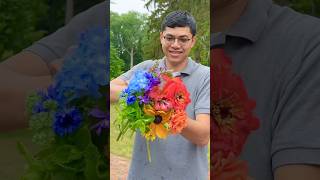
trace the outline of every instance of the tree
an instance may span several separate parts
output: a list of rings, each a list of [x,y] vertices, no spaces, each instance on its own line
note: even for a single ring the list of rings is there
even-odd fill
[[[161,23],[165,16],[169,13],[176,10],[185,10],[191,13],[194,17],[197,23],[197,42],[192,51],[191,52],[191,57],[197,61],[208,66],[209,62],[210,34],[210,27],[209,23],[210,19],[210,0],[148,0],[145,5],[149,10],[152,6],[152,13],[148,20],[148,32],[149,36],[145,38],[144,54],[146,59],[152,59],[159,58],[164,55],[162,55],[161,47],[159,40],[159,33],[161,29]],[[159,43],[154,43],[158,41]]]
[[[46,4],[41,0],[1,0],[0,3],[0,61],[18,52],[29,45],[34,41],[40,38],[44,35],[45,31],[39,30],[36,29],[37,22],[37,18],[45,15],[46,9],[48,8]]]
[[[287,6],[292,8],[302,13],[308,14],[314,16],[320,17],[320,0],[274,0],[274,2],[280,5]]]
[[[118,51],[119,57],[125,60],[126,64],[125,69],[129,69],[135,64],[139,63],[142,59],[142,54],[141,56],[142,50],[141,51],[142,44],[142,40],[145,33],[144,28],[145,30],[145,16],[139,13],[133,11],[120,15],[111,11],[111,24],[110,26],[111,40],[115,47]],[[128,58],[130,60],[128,63]]]
[[[118,57],[116,47],[115,49],[113,45],[112,44],[111,42],[110,47],[110,80],[111,80],[117,77],[123,73],[122,68],[123,70],[124,65],[124,61]]]

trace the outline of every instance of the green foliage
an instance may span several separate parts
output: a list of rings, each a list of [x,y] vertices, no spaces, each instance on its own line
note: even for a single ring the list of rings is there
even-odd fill
[[[122,74],[123,71],[122,70],[124,66],[124,61],[118,57],[117,50],[111,43],[110,48],[110,78],[111,80],[117,77],[121,74]]]
[[[0,50],[0,61],[18,52],[29,45],[34,41],[39,39],[44,35],[45,31],[40,30],[36,30],[37,18],[44,15],[47,8],[46,4],[44,4],[42,0],[1,0],[0,3]]]
[[[30,154],[22,144],[18,142],[18,149],[24,157],[28,163],[25,175],[20,179],[27,180],[56,180],[74,180],[79,179],[88,180],[95,179],[100,180],[108,178],[108,168],[107,170],[108,163],[106,158],[100,154],[98,149],[90,140],[91,136],[88,129],[82,128],[77,133],[73,135],[68,138],[61,138],[56,140],[55,143],[48,145],[35,155]]]
[[[117,138],[117,140],[118,140],[125,135],[128,130],[131,130],[132,133],[139,129],[141,133],[145,133],[147,129],[149,124],[154,121],[154,117],[150,116],[148,116],[144,113],[139,105],[138,101],[135,101],[135,103],[131,105],[127,105],[125,98],[120,98],[119,103],[118,116],[115,122],[116,126],[120,129],[120,132]]]
[[[313,16],[320,17],[320,0],[274,0],[274,2],[280,5],[282,5],[290,7],[302,13],[311,15]]]
[[[146,37],[145,26],[145,19],[146,19],[145,15],[135,12],[130,12],[120,15],[111,11],[110,30],[110,40],[113,45],[116,49],[119,57],[124,60],[125,64],[124,70],[126,71],[130,69],[130,61],[131,57],[130,56],[132,51],[133,57],[133,65],[137,64],[141,62],[143,58],[142,51],[142,45],[143,47],[142,40],[145,35]]]
[[[144,39],[145,43],[143,51],[144,51],[144,59],[158,59],[162,57],[161,47],[159,40],[159,33],[161,30],[161,23],[166,15],[171,12],[177,10],[185,10],[191,13],[194,17],[197,23],[197,43],[193,48],[190,55],[194,60],[203,64],[208,65],[209,59],[210,29],[209,21],[210,21],[210,0],[169,0],[148,0],[146,3],[146,7],[155,7],[151,15],[148,19],[148,36]],[[159,43],[154,43],[158,41]]]

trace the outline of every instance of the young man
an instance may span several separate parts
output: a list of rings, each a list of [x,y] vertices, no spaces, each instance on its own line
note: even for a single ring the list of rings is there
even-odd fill
[[[320,180],[320,124],[319,120],[320,106],[320,35],[320,20],[310,16],[300,14],[288,8],[277,6],[270,0],[212,0],[211,19],[212,37],[211,48],[223,48],[228,57],[232,60],[233,70],[242,77],[250,98],[256,101],[255,115],[260,119],[260,128],[250,135],[242,152],[241,159],[247,161],[249,169],[249,176],[258,180]]]
[[[190,94],[191,102],[187,108],[187,118],[188,126],[178,135],[173,135],[164,140],[157,139],[150,144],[152,159],[151,163],[148,162],[145,140],[138,131],[136,134],[134,148],[128,179],[131,180],[140,180],[145,179],[160,180],[164,179],[173,180],[200,180],[207,179],[208,173],[207,148],[210,132],[210,110],[209,106],[210,94],[210,86],[209,81],[210,73],[209,68],[196,63],[190,58],[188,58],[189,53],[196,41],[196,24],[194,19],[188,12],[182,11],[176,11],[167,15],[162,24],[162,30],[160,33],[160,40],[165,57],[159,61],[159,66],[168,69],[173,70],[175,75],[181,77],[185,84]],[[153,66],[156,61],[147,60],[137,65],[127,72],[112,81],[111,80],[110,93],[111,101],[117,101],[120,91],[127,87],[129,80],[137,69],[148,69]]]

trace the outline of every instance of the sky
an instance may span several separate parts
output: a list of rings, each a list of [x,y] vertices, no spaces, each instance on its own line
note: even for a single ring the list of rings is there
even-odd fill
[[[125,13],[129,11],[136,11],[142,13],[148,13],[147,9],[144,6],[145,2],[142,0],[111,0],[111,4],[110,7],[111,11],[116,12],[120,14]]]

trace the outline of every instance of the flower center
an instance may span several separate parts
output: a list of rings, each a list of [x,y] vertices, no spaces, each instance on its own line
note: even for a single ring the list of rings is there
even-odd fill
[[[68,113],[64,118],[62,123],[62,127],[66,128],[70,126],[72,124],[73,120],[73,119]]]
[[[228,104],[222,103],[218,103],[213,105],[213,114],[214,118],[218,125],[223,126],[227,125],[227,126],[232,124],[235,120],[235,118],[233,114],[232,105],[227,103]]]
[[[162,117],[158,115],[156,115],[154,121],[155,124],[160,124],[162,121]]]

